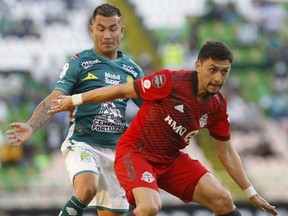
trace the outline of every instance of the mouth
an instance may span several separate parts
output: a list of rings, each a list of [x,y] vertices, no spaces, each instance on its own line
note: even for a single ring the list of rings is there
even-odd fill
[[[102,43],[102,45],[106,46],[110,46],[114,44],[111,42],[105,42],[107,43]]]
[[[209,88],[209,92],[213,92],[214,93],[219,91],[221,87],[220,85],[209,85],[208,90]]]
[[[218,85],[208,85],[211,87],[215,89],[218,89],[222,86]]]

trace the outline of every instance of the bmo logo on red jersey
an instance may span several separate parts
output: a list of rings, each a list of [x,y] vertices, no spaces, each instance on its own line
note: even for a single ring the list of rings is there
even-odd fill
[[[199,130],[192,131],[187,133],[185,132],[187,132],[187,128],[185,128],[185,127],[181,125],[177,125],[177,122],[174,120],[168,115],[164,120],[168,123],[169,127],[170,125],[171,127],[175,133],[181,135],[179,136],[184,136],[184,138],[185,142],[189,142],[190,139],[196,135],[199,131]],[[185,134],[186,133],[186,136]]]

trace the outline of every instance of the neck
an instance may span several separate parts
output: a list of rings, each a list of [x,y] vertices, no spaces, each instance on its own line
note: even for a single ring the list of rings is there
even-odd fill
[[[100,55],[108,59],[111,59],[112,60],[117,58],[118,56],[118,55],[117,51],[110,54],[111,53],[107,54],[108,53],[105,54],[101,52],[99,52],[94,46],[94,51]]]
[[[211,96],[209,93],[205,92],[206,93],[198,93],[197,98],[198,102],[203,103],[205,103],[209,101]]]

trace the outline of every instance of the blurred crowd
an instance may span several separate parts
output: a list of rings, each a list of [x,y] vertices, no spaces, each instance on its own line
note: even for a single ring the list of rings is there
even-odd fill
[[[197,51],[203,40],[212,39],[214,35],[203,36],[203,26],[210,26],[214,33],[223,37],[217,39],[223,39],[235,51],[235,69],[243,74],[251,65],[256,77],[247,76],[244,80],[239,78],[233,71],[224,91],[229,103],[228,110],[232,127],[232,136],[236,140],[235,144],[249,173],[263,191],[263,195],[270,197],[277,201],[288,195],[279,196],[279,191],[288,189],[287,180],[274,194],[269,190],[265,191],[266,184],[260,185],[256,177],[264,177],[263,170],[269,166],[273,172],[270,177],[270,181],[279,181],[283,178],[288,179],[287,169],[288,163],[288,38],[286,27],[288,23],[288,6],[273,0],[251,0],[249,10],[239,10],[235,1],[217,1],[207,0],[201,15],[191,15],[185,17],[185,23],[174,31],[166,32],[161,41],[155,38],[159,54],[162,58],[162,67],[171,69],[188,68],[193,69],[197,55]],[[58,114],[26,144],[18,148],[8,146],[4,133],[9,127],[9,123],[13,121],[26,121],[38,103],[52,90],[62,66],[69,55],[73,55],[79,47],[70,45],[69,37],[79,37],[79,43],[85,48],[89,48],[88,21],[86,16],[80,24],[77,19],[87,13],[87,8],[94,6],[94,1],[60,0],[0,0],[0,58],[2,59],[11,52],[15,53],[16,57],[11,57],[0,66],[0,165],[3,169],[0,173],[0,196],[5,190],[14,190],[9,185],[9,175],[14,176],[10,171],[4,172],[4,167],[34,167],[38,176],[41,170],[46,170],[41,178],[48,185],[50,180],[44,180],[48,176],[57,173],[53,183],[61,188],[63,184],[57,183],[56,176],[61,174],[63,167],[49,166],[59,160],[60,146],[64,136],[68,119],[67,113]],[[261,73],[264,67],[267,72],[268,81],[264,93],[252,101],[249,97],[249,92],[243,90],[247,85],[257,81],[257,73]],[[259,53],[253,54],[244,63],[237,60],[238,53],[251,48],[259,49],[261,55],[259,69],[255,69],[254,57],[259,60]],[[149,65],[151,57],[145,53],[139,60],[146,74],[154,71]],[[32,47],[29,53],[24,41],[31,45],[42,44],[37,53]],[[71,35],[72,30],[80,26],[85,36]],[[26,58],[25,54],[32,54],[26,63],[20,61],[15,66],[15,61],[21,58]],[[129,107],[127,114],[130,120],[137,109]],[[9,44],[19,44],[19,56],[13,48]],[[224,32],[223,25],[231,29],[231,37]],[[130,0],[130,4],[136,8],[137,1]],[[158,29],[149,29],[152,35]],[[150,8],[152,16],[157,14]],[[48,31],[55,31],[50,37]],[[54,41],[60,38],[59,45]],[[56,51],[55,46],[63,48]],[[54,10],[47,10],[47,5]],[[21,7],[14,6],[21,3]],[[60,35],[64,35],[63,41]]]

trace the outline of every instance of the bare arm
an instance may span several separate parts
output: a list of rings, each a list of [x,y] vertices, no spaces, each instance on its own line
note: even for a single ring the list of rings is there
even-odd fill
[[[53,104],[53,100],[57,98],[61,95],[64,95],[64,93],[58,90],[55,90],[50,93],[36,108],[33,113],[31,117],[27,122],[28,123],[19,122],[15,122],[10,124],[10,126],[14,128],[12,129],[7,131],[6,134],[10,144],[14,145],[18,145],[23,143],[27,141],[32,135],[35,131],[42,127],[52,118],[53,114],[48,113],[48,112]]]
[[[214,144],[215,143],[217,150],[219,159],[229,174],[242,190],[245,190],[251,186],[252,186],[245,172],[240,158],[238,154],[234,148],[233,147],[230,141],[224,142],[214,139],[213,140]],[[273,215],[277,215],[277,212],[274,206],[272,206],[264,199],[259,195],[256,192],[256,194],[250,197],[249,196],[249,201],[255,206],[261,209],[261,210],[270,212]]]
[[[125,84],[107,86],[102,88],[100,88],[83,93],[82,96],[83,103],[100,102],[108,101],[119,98],[136,98],[138,97],[135,91],[134,90],[133,82],[128,82],[130,83],[123,83]]]
[[[224,142],[214,139],[213,140],[213,141],[216,145],[218,156],[221,162],[222,163],[229,174],[242,190],[244,190],[250,186],[251,184],[249,180],[244,171],[241,160],[238,154],[231,144],[231,142],[230,141]]]
[[[53,116],[53,114],[48,114],[48,112],[54,104],[53,105],[53,100],[59,98],[57,97],[61,95],[65,95],[64,93],[58,90],[54,90],[37,106],[33,113],[31,117],[28,121],[27,124],[32,128],[33,132],[34,132],[45,125]]]
[[[89,91],[81,94],[70,96],[59,96],[57,100],[52,100],[58,105],[54,105],[48,113],[55,113],[72,109],[75,105],[79,105],[83,103],[95,103],[99,102],[110,101],[119,98],[136,98],[138,97],[134,89],[133,82],[128,83],[116,85],[112,85],[92,90]],[[75,98],[76,95],[77,97],[77,102],[73,101],[73,97]]]

